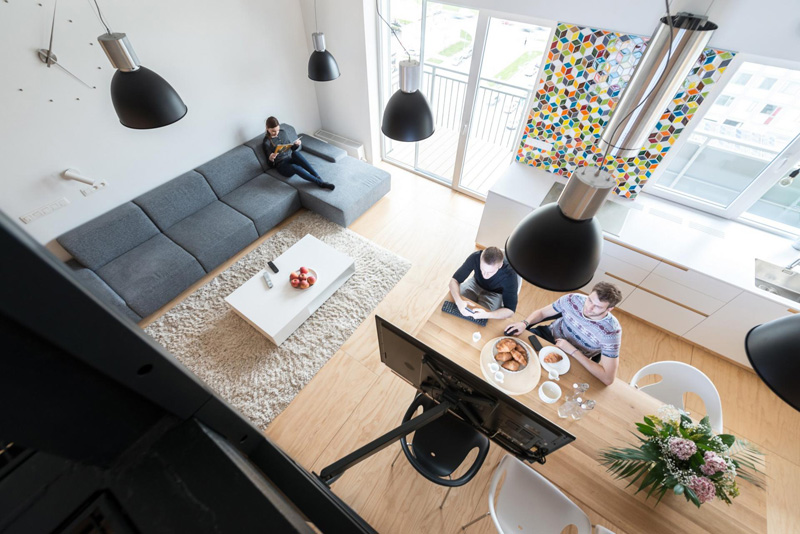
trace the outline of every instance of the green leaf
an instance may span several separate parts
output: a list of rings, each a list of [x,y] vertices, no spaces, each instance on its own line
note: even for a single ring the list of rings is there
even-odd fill
[[[654,428],[643,423],[636,423],[636,425],[639,431],[643,434],[647,436],[657,436],[658,434]]]
[[[655,428],[656,426],[655,422],[649,417],[645,415],[644,420],[647,425],[652,427]]]
[[[718,436],[720,439],[725,445],[725,446],[730,448],[736,441],[736,440],[735,436],[728,434],[719,434]]]
[[[686,499],[690,501],[693,503],[699,508],[701,505],[699,499],[696,494],[691,488],[685,487],[685,490],[684,495],[688,498]]]
[[[681,420],[681,427],[683,423],[688,424],[692,424],[692,421],[690,417],[683,413],[682,412],[680,416]]]
[[[684,486],[681,484],[676,484],[672,489],[676,495],[680,495],[684,493]]]
[[[706,416],[701,419],[700,424],[707,427],[710,426],[709,420],[709,416]]]

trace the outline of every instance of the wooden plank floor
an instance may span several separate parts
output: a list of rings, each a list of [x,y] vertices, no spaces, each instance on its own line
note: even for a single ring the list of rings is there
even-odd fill
[[[513,150],[471,136],[468,145],[461,186],[484,196],[508,167],[512,160]],[[420,143],[420,154],[418,168],[450,182],[453,176],[458,142],[458,132],[438,127],[432,137]],[[389,156],[394,159],[413,166],[415,143],[397,143]]]
[[[412,262],[412,268],[334,356],[266,430],[266,434],[305,467],[318,473],[323,467],[397,425],[413,395],[413,390],[380,363],[374,321],[375,312],[407,331],[415,334],[442,295],[452,274],[474,247],[474,241],[483,208],[483,203],[391,165],[379,165],[393,174],[392,191],[352,225],[350,229]],[[653,361],[670,359],[688,362],[709,375],[721,394],[726,430],[759,444],[766,453],[768,484],[767,516],[769,533],[786,534],[800,531],[800,508],[793,502],[800,489],[800,414],[781,401],[752,373],[625,314],[619,312],[618,317],[624,328],[619,378],[627,381],[641,367]],[[446,489],[421,478],[402,457],[390,468],[398,447],[392,446],[348,471],[331,487],[381,533],[459,532],[460,525],[486,512],[488,486],[492,471],[502,454],[493,446],[483,469],[472,483],[452,491],[443,510],[438,509]],[[520,310],[532,310],[554,301],[559,295],[524,284],[520,297]],[[622,534],[609,513],[600,507],[578,502],[592,520]],[[495,532],[487,518],[467,530],[472,533]],[[690,398],[686,407],[695,414],[703,413],[698,399]],[[236,257],[208,276],[213,276],[235,261]],[[741,496],[738,504],[747,506],[747,496]],[[143,322],[149,322],[173,304]],[[270,236],[271,231],[248,250]]]

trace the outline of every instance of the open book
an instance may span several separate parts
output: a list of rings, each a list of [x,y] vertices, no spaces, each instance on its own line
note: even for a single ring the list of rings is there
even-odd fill
[[[291,144],[283,144],[281,145],[277,145],[274,150],[273,153],[278,154],[282,153],[291,149],[293,145]]]

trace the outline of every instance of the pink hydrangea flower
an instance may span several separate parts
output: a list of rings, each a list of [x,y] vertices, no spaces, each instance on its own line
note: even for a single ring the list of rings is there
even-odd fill
[[[714,452],[708,450],[704,455],[705,464],[700,466],[702,473],[709,476],[719,472],[723,472],[727,470],[727,465],[725,461]]]
[[[701,504],[708,502],[714,499],[716,491],[715,487],[712,481],[705,477],[692,476],[689,481],[689,486],[696,494]]]
[[[669,440],[669,448],[671,453],[681,460],[688,460],[697,450],[696,444],[693,441],[681,438],[671,437]]]

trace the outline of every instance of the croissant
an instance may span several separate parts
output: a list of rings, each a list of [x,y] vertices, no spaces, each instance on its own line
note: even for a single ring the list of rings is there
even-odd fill
[[[556,353],[552,353],[548,355],[544,358],[544,362],[549,363],[556,363],[562,360],[563,358],[562,356]]]
[[[516,343],[510,339],[503,339],[496,344],[497,352],[509,352],[517,347]]]
[[[515,361],[519,362],[520,365],[527,365],[527,359],[525,353],[515,348],[515,349],[510,352],[510,353],[512,357]]]
[[[521,366],[519,362],[514,360],[510,360],[503,363],[502,366],[504,368],[511,371],[515,371],[519,370]]]
[[[509,352],[505,351],[503,352],[498,352],[495,357],[495,359],[499,362],[505,362],[513,359],[512,354]]]

